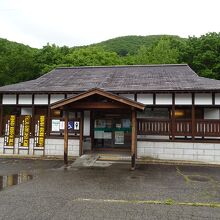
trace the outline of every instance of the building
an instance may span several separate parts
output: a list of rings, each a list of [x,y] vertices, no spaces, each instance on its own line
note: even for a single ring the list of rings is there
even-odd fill
[[[78,156],[90,151],[98,150],[129,151],[133,157],[150,157],[163,159],[203,161],[220,163],[220,81],[199,77],[187,64],[176,64],[174,65],[156,65],[122,66],[84,67],[58,68],[34,80],[0,87],[1,100],[0,109],[0,154],[65,155]]]

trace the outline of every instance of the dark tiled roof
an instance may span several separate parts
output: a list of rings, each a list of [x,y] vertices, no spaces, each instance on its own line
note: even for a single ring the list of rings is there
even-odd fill
[[[112,66],[90,67],[81,67],[57,68],[35,80],[0,87],[0,92],[66,92],[85,91],[92,88],[99,88],[108,91],[150,91],[195,90],[220,90],[220,81],[200,77],[186,64],[172,65],[151,65],[129,66]]]

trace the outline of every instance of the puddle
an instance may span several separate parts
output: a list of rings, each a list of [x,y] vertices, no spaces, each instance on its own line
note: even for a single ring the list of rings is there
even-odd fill
[[[29,181],[29,180],[33,179],[33,175],[28,174],[24,172],[22,173],[21,173],[9,175],[0,176],[0,191],[7,187],[9,187],[15,185],[21,184],[21,183]]]
[[[206,182],[210,181],[210,178],[205,176],[193,175],[189,175],[188,178],[189,180],[199,182]]]

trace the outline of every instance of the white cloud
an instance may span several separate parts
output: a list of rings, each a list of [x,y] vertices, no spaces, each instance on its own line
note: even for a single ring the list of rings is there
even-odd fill
[[[48,42],[60,45],[66,45],[73,46],[94,43],[118,36],[131,35],[171,34],[178,35],[185,37],[189,35],[200,35],[212,31],[220,32],[219,27],[220,14],[218,11],[220,5],[219,0],[185,0],[183,1],[171,0],[94,0],[36,0],[1,0],[0,5],[0,37],[6,38],[40,48]]]

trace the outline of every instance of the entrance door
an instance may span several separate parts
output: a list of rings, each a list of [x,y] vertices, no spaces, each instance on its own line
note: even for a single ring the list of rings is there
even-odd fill
[[[130,114],[124,113],[113,113],[100,111],[96,111],[94,115],[94,148],[99,149],[130,149],[131,145],[131,123]]]

